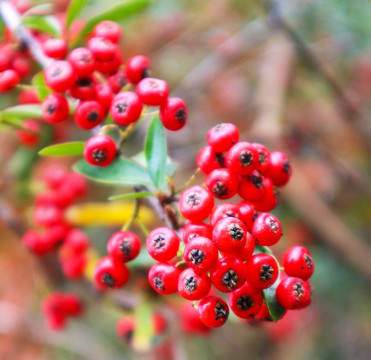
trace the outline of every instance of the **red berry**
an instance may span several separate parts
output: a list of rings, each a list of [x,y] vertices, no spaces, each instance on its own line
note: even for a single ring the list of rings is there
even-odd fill
[[[182,227],[182,237],[184,244],[187,244],[192,238],[200,236],[205,237],[209,239],[211,239],[211,229],[210,225],[201,222],[199,223],[194,223],[190,222],[188,223]]]
[[[193,238],[189,240],[184,249],[184,259],[189,267],[193,268],[198,272],[203,271],[207,271],[214,267],[218,259],[218,251],[216,247],[210,239],[203,237],[199,236]]]
[[[130,342],[132,338],[134,330],[135,330],[136,324],[135,318],[129,315],[122,317],[119,321],[116,326],[116,333],[119,338],[123,338],[124,339],[128,342]]]
[[[240,218],[244,223],[248,231],[251,232],[252,230],[253,224],[258,214],[255,210],[253,205],[247,201],[243,201],[238,204],[240,216]]]
[[[148,252],[151,257],[158,261],[166,261],[170,260],[175,257],[179,249],[180,241],[178,235],[174,231],[169,228],[165,227],[160,227],[153,230],[148,236],[146,242]]]
[[[246,265],[247,273],[247,282],[257,289],[265,289],[273,285],[277,279],[279,274],[279,270],[277,262],[273,257],[267,254],[262,253],[253,255],[251,259],[247,261]]]
[[[68,246],[75,254],[84,252],[88,249],[89,245],[89,240],[85,234],[81,230],[77,229],[72,229],[68,234],[65,240],[64,245],[64,246]]]
[[[211,329],[204,324],[201,320],[197,310],[193,307],[191,303],[188,302],[180,309],[181,327],[182,331],[189,334],[193,334],[206,335],[210,333]]]
[[[76,98],[83,100],[87,100],[94,99],[95,97],[95,83],[92,77],[85,77],[83,78],[78,78],[76,82],[72,88],[70,90],[71,95]]]
[[[244,263],[238,259],[230,257],[225,257],[218,260],[217,264],[210,273],[212,283],[219,291],[224,292],[230,292],[235,290],[241,287],[245,283],[246,279],[246,268]]]
[[[152,315],[152,321],[154,329],[154,333],[155,335],[159,335],[165,332],[168,326],[167,322],[163,315],[161,313],[155,312]]]
[[[246,232],[246,241],[245,246],[241,249],[235,252],[227,252],[223,251],[222,253],[224,257],[225,256],[236,258],[244,262],[248,260],[252,257],[255,247],[255,240],[252,235],[248,232]]]
[[[14,58],[11,65],[12,69],[16,71],[20,77],[25,77],[29,75],[31,71],[31,67],[30,63],[23,55],[19,55]]]
[[[77,316],[81,314],[83,310],[83,304],[79,297],[76,295],[72,293],[65,293],[67,294],[63,294],[63,302],[62,306],[64,314],[70,316]]]
[[[1,44],[0,45],[0,51],[2,55],[0,58],[0,72],[2,72],[7,70],[10,68],[12,60],[14,56],[14,52],[12,49],[10,44],[7,44],[3,43]]]
[[[51,250],[53,245],[48,242],[49,241],[44,241],[44,240],[40,234],[35,231],[31,230],[29,230],[23,235],[22,240],[23,244],[31,251],[36,255],[41,256],[45,254]]]
[[[94,269],[94,278],[96,283],[98,287],[102,289],[117,288],[122,287],[128,281],[129,277],[129,271],[124,263],[116,261],[110,256],[105,256],[99,260]]]
[[[57,38],[50,38],[45,41],[42,46],[43,52],[44,50],[45,55],[54,59],[61,59],[65,57],[67,53],[67,47],[66,43],[63,39]]]
[[[106,112],[110,109],[113,98],[113,94],[112,90],[110,86],[106,84],[97,84],[95,88],[95,93],[96,99],[101,105]]]
[[[285,153],[281,152],[271,152],[269,159],[270,166],[269,175],[268,175],[271,179],[274,185],[278,186],[282,186],[286,184],[289,180],[291,176],[292,172],[290,161],[288,157]]]
[[[250,174],[240,179],[238,192],[239,196],[245,200],[250,201],[256,201],[260,200],[264,197],[266,188],[265,190],[264,184],[265,184],[263,176],[259,172],[255,170]]]
[[[187,107],[185,102],[181,98],[173,97],[167,99],[165,103],[161,106],[159,115],[162,122],[165,128],[172,131],[176,131],[184,127],[186,123],[187,119]]]
[[[125,65],[125,70],[128,81],[133,84],[136,84],[143,79],[147,77],[148,77],[149,67],[150,69],[150,63],[147,57],[141,55],[137,55],[132,57],[128,59]]]
[[[286,309],[301,309],[306,307],[311,304],[311,288],[308,282],[296,277],[288,277],[280,282],[276,290],[276,295],[277,301],[280,305]]]
[[[269,150],[263,145],[258,143],[251,143],[252,147],[258,151],[259,157],[259,161],[257,169],[263,176],[268,175],[270,166],[269,160],[270,154]]]
[[[84,196],[87,192],[87,182],[84,176],[80,174],[72,172],[67,175],[67,177],[62,185],[60,189],[60,192],[73,197],[74,198],[78,198]]]
[[[208,174],[214,170],[219,168],[223,166],[224,164],[224,158],[223,154],[219,153],[216,153],[211,146],[205,146],[199,150],[196,161],[197,165],[201,170],[204,174]]]
[[[207,141],[209,145],[213,148],[215,152],[219,152],[221,153],[229,150],[232,146],[238,142],[239,138],[239,132],[238,128],[234,125],[230,123],[222,123],[215,126],[208,131],[207,136]]]
[[[259,313],[263,303],[263,297],[260,291],[252,286],[248,283],[245,283],[242,287],[230,293],[228,298],[228,302],[231,309],[238,317],[245,319],[252,318]]]
[[[189,188],[183,191],[180,196],[179,203],[179,207],[180,211],[184,217],[190,220],[195,222],[202,221],[208,217],[214,205],[214,200],[212,195],[209,191],[204,188],[200,186],[196,185]]]
[[[100,22],[94,27],[93,32],[93,36],[96,37],[101,37],[109,40],[114,43],[118,43],[121,37],[122,32],[121,28],[119,24],[115,22],[107,20],[105,20]]]
[[[24,146],[31,147],[35,146],[39,143],[40,137],[39,138],[39,133],[41,129],[40,124],[37,120],[31,119],[25,119],[23,122],[23,128],[27,130],[16,130],[16,134],[19,140]]]
[[[110,164],[114,159],[116,155],[116,145],[114,141],[109,137],[105,135],[96,135],[88,139],[85,144],[84,151],[84,157],[87,162],[93,165],[98,166],[106,166]]]
[[[112,102],[110,109],[110,113],[112,117],[115,122],[121,125],[128,125],[138,120],[141,114],[143,107],[143,105],[136,93],[130,91],[126,91],[120,93],[115,96]]]
[[[243,249],[246,243],[246,238],[247,230],[244,224],[240,219],[232,217],[226,217],[219,220],[213,229],[212,235],[212,239],[215,244],[219,250],[225,252],[229,253],[233,253]]]
[[[150,106],[160,106],[166,103],[169,93],[169,86],[164,80],[152,78],[144,78],[137,84],[136,91],[137,94],[143,103]]]
[[[92,53],[89,49],[85,48],[77,48],[72,50],[68,56],[68,61],[71,65],[77,76],[81,77],[85,77],[91,75],[95,69],[95,61]]]
[[[63,217],[63,213],[61,209],[59,207],[51,205],[39,205],[41,206],[37,206],[34,210],[33,218],[35,222],[36,223],[41,226],[46,227],[56,224],[62,221]]]
[[[262,246],[273,246],[279,241],[282,236],[282,227],[280,222],[274,215],[267,213],[262,213],[257,216],[254,222],[252,230],[252,234],[256,241],[256,243]]]
[[[259,312],[255,315],[255,319],[259,320],[268,321],[272,321],[272,319],[268,308],[266,304],[263,304]]]
[[[178,284],[178,291],[180,295],[184,298],[188,300],[199,300],[203,298],[207,295],[209,291],[211,286],[211,282],[209,276],[204,273],[196,273],[194,269],[188,268],[181,273],[179,277]]]
[[[283,264],[285,271],[287,275],[300,278],[304,280],[308,280],[312,275],[314,271],[314,264],[309,251],[305,247],[301,246],[295,246],[286,250],[283,256]]]
[[[69,279],[73,280],[81,278],[84,272],[88,262],[88,260],[85,254],[77,254],[72,257],[63,260],[62,263],[62,270],[64,275]]]
[[[42,115],[45,121],[49,123],[56,123],[60,122],[64,120],[68,117],[69,113],[69,106],[67,101],[62,95],[52,93],[52,94],[47,95],[43,102],[42,101],[41,107]]]
[[[88,100],[80,102],[75,111],[75,115],[74,115],[76,123],[83,129],[88,130],[93,128],[98,125],[103,121],[105,114],[103,108],[97,101],[93,100]]]
[[[127,231],[118,231],[112,235],[107,244],[107,251],[109,255],[110,255],[118,261],[124,262],[128,262],[136,258],[140,254],[141,244],[139,238],[133,232]]]
[[[115,56],[117,45],[116,45],[110,40],[106,38],[100,37],[92,37],[88,42],[87,47],[91,52],[92,53],[94,58],[99,61],[108,61],[112,60]]]
[[[247,175],[257,168],[259,161],[259,154],[252,144],[247,142],[240,142],[231,147],[226,156],[226,164],[229,169],[235,174],[242,175]]]
[[[20,79],[19,75],[18,74],[15,70],[9,69],[7,70],[2,71],[4,72],[0,72],[0,93],[6,92],[11,90],[19,83]]]
[[[216,197],[220,199],[228,199],[233,197],[237,192],[238,186],[238,182],[236,177],[230,170],[222,168],[224,169],[216,169],[209,173],[206,179],[206,184],[208,188],[213,194]]]
[[[44,78],[45,82],[53,91],[58,92],[63,92],[67,90],[73,86],[75,82],[76,78],[75,72],[69,62],[61,60],[57,60],[47,66],[44,72]]]
[[[228,217],[240,218],[239,208],[238,205],[232,203],[226,202],[222,202],[224,203],[219,204],[215,207],[210,215],[210,224],[212,227],[216,225],[217,222],[223,218]]]
[[[267,212],[272,210],[276,207],[277,203],[277,198],[278,194],[273,187],[273,186],[272,182],[270,178],[264,178],[264,183],[265,193],[262,199],[258,201],[255,201],[254,204],[255,210],[262,212]]]
[[[111,74],[119,70],[120,65],[121,67],[122,61],[122,56],[120,51],[118,47],[116,45],[115,49],[114,56],[111,60],[108,61],[104,61],[96,60],[95,65],[95,69],[99,72],[103,74]]]
[[[107,78],[107,82],[108,84],[111,88],[114,93],[118,93],[126,84],[127,86],[127,79],[125,74],[122,70],[118,70],[117,72],[111,75]]]
[[[228,306],[224,300],[216,296],[209,296],[200,301],[198,306],[198,310],[201,321],[207,326],[212,328],[216,328],[221,326],[227,321],[229,314],[229,310]]]
[[[22,105],[23,104],[39,104],[40,102],[38,95],[35,89],[31,88],[32,89],[28,89],[22,90],[17,99],[18,103]]]
[[[163,262],[158,262],[151,267],[148,274],[148,279],[151,285],[155,291],[163,295],[171,294],[177,292],[178,284],[178,280],[180,273],[178,269],[173,265]]]

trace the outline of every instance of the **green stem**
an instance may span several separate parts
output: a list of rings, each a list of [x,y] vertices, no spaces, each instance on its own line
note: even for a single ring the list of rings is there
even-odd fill
[[[195,172],[193,174],[183,186],[176,191],[176,194],[178,194],[182,192],[184,190],[192,183],[196,176],[200,171],[200,168],[197,168]]]
[[[149,233],[150,233],[149,229],[148,229],[139,217],[136,218],[136,223],[138,224],[142,231],[145,236],[148,237]]]
[[[122,230],[123,231],[125,231],[129,229],[137,219],[139,213],[140,207],[140,203],[139,199],[136,199],[135,201],[135,205],[133,213],[130,219],[123,225]]]

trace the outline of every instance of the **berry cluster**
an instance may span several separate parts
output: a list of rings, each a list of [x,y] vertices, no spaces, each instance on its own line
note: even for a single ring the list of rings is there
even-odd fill
[[[264,301],[262,290],[269,288],[279,279],[279,264],[274,256],[257,250],[256,245],[263,247],[275,245],[283,235],[280,221],[272,214],[258,211],[270,211],[276,204],[273,185],[281,186],[287,183],[291,174],[289,159],[285,154],[279,152],[271,153],[262,145],[239,141],[239,131],[233,124],[220,124],[209,131],[207,137],[209,145],[200,151],[196,163],[207,176],[206,182],[207,188],[196,185],[185,190],[180,194],[179,205],[180,212],[188,221],[182,229],[182,239],[184,244],[183,261],[189,267],[181,271],[175,262],[180,246],[180,238],[176,232],[166,227],[157,228],[148,235],[146,243],[149,254],[158,262],[151,267],[148,275],[149,281],[155,291],[164,295],[177,292],[184,298],[191,301],[198,301],[198,312],[202,323],[210,327],[219,327],[225,323],[229,314],[229,308],[239,317],[245,319],[257,318],[262,319],[270,316]],[[301,248],[288,249],[285,255],[284,266],[289,277],[282,279],[277,288],[277,302],[286,309],[298,309],[308,306],[311,301],[310,285],[306,280],[313,274],[314,266],[308,250]],[[244,199],[240,203],[224,202],[214,206],[214,197],[218,199],[229,199],[238,193]],[[222,293],[229,293],[228,303],[223,299],[210,293],[211,285]]]
[[[42,256],[53,251],[58,250],[58,255],[64,275],[70,279],[76,279],[81,277],[85,269],[87,262],[86,251],[89,246],[89,240],[84,233],[80,230],[71,226],[66,219],[64,214],[67,208],[87,192],[87,185],[85,179],[79,174],[72,172],[67,172],[65,168],[57,165],[51,165],[45,169],[42,175],[42,179],[47,187],[45,191],[37,195],[35,199],[35,206],[33,212],[33,219],[35,224],[43,228],[43,232],[32,230],[27,231],[23,236],[22,240],[26,247],[38,256]]]
[[[44,315],[47,322],[48,327],[54,330],[60,330],[64,328],[66,324],[66,319],[69,317],[75,317],[81,315],[83,311],[83,306],[82,302],[78,296],[72,293],[65,293],[53,292],[44,298],[42,304],[42,311]]]

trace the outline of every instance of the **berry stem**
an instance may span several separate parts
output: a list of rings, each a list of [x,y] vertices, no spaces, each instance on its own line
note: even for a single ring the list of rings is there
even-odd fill
[[[175,192],[175,194],[178,194],[185,190],[194,180],[197,175],[200,171],[200,168],[197,168],[196,170],[191,176],[186,183]]]
[[[133,213],[130,219],[123,225],[122,230],[123,231],[125,231],[129,229],[133,224],[136,220],[139,214],[140,206],[140,199],[136,198],[135,201],[135,205]],[[138,192],[141,190],[136,187],[134,187],[134,191],[137,192]]]

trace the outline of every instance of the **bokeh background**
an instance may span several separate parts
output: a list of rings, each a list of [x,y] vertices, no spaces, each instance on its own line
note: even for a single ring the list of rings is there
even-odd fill
[[[305,359],[371,360],[371,213],[370,209],[371,145],[371,2],[364,0],[284,0],[280,1],[236,0],[157,0],[144,11],[122,24],[125,36],[122,45],[126,58],[136,54],[148,55],[152,63],[152,75],[167,79],[173,94],[184,98],[188,103],[189,123],[181,132],[168,133],[169,155],[180,164],[174,181],[179,187],[195,172],[195,157],[199,148],[204,146],[207,129],[220,122],[232,122],[239,126],[243,140],[264,142],[271,150],[283,150],[289,154],[293,164],[293,179],[282,191],[279,205],[274,212],[283,222],[284,237],[274,250],[279,257],[288,246],[302,244],[310,250],[317,269],[311,281],[313,289],[313,305],[307,309],[291,312],[277,324],[229,322],[223,327],[204,337],[186,335],[175,329],[179,321],[172,313],[168,316],[173,330],[156,339],[152,350],[139,352],[115,336],[115,323],[123,312],[107,299],[90,299],[88,294],[82,295],[90,306],[82,318],[72,322],[63,333],[53,333],[46,328],[40,310],[40,302],[43,296],[54,288],[50,267],[55,261],[51,255],[40,262],[21,247],[20,236],[32,224],[29,217],[33,197],[39,190],[38,172],[54,159],[41,160],[20,146],[11,131],[0,130],[0,359],[113,359],[139,359],[214,360],[223,359],[298,360]],[[116,228],[90,226],[85,228],[97,249],[103,251],[108,237]],[[105,201],[113,189],[90,184],[91,190],[88,201]],[[117,1],[90,1],[82,16],[87,18]],[[70,125],[61,130],[60,138],[79,139],[88,137]],[[135,302],[141,275],[136,275],[124,297]],[[143,133],[139,129],[129,141],[134,154],[143,143]],[[151,298],[156,307],[165,309],[180,300]],[[79,283],[57,284],[57,289],[83,291]],[[1,97],[1,108],[15,104],[15,96]],[[53,3],[57,11],[63,11],[67,1],[58,0]],[[16,0],[16,6],[26,6],[32,0]],[[194,182],[200,184],[205,180],[199,175]],[[62,161],[68,166],[72,164],[68,158]]]

